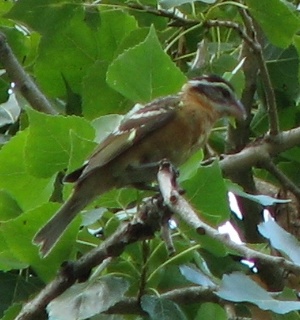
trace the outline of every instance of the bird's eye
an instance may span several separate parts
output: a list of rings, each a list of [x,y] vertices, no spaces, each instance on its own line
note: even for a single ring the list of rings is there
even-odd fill
[[[223,98],[227,99],[231,97],[231,93],[227,90],[223,88],[221,88],[220,92]]]

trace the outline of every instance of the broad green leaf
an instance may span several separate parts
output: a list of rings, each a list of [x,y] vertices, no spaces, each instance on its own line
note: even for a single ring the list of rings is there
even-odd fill
[[[194,320],[210,319],[223,320],[227,320],[228,318],[226,312],[219,304],[215,303],[211,303],[207,302],[209,303],[202,303],[197,313],[197,315],[195,319]]]
[[[15,199],[6,191],[4,190],[0,190],[0,221],[4,221],[15,218],[16,217],[23,212],[22,211],[22,210]]]
[[[17,304],[11,304],[10,302],[10,307],[5,311],[4,316],[0,319],[3,320],[11,320],[16,319],[17,316],[21,310],[22,306],[22,304],[21,303]]]
[[[128,282],[122,278],[111,276],[106,276],[96,280],[83,283],[79,283],[74,285],[57,298],[50,303],[47,308],[48,313],[51,319],[58,319],[62,320],[77,319],[77,320],[86,319],[94,315],[105,311],[122,299],[129,286]]]
[[[292,11],[290,6],[286,3],[284,1],[276,0],[263,1],[259,0],[246,0],[246,3],[249,7],[250,13],[252,14],[259,24],[272,44],[282,48],[286,48],[291,44],[293,40],[293,36],[299,31],[300,27],[300,20],[296,13]],[[282,23],[284,22],[284,28]]]
[[[91,154],[97,145],[97,144],[89,139],[82,138],[81,136],[77,135],[75,131],[70,131],[70,141],[71,145],[69,162],[68,167],[68,168],[70,172],[82,166],[85,161]]]
[[[65,89],[62,76],[63,75],[74,93],[82,95],[82,81],[89,69],[99,60],[104,62],[103,68],[107,62],[112,60],[115,51],[125,36],[137,27],[135,19],[131,16],[119,10],[114,10],[104,11],[100,13],[99,28],[91,28],[85,21],[85,12],[82,6],[79,6],[75,13],[64,28],[53,29],[53,32],[48,32],[41,40],[39,51],[39,55],[35,66],[35,70],[38,82],[46,93],[51,96],[61,96],[65,95]],[[100,75],[100,86],[96,80],[93,84],[90,79],[88,83],[94,91],[94,96],[101,95],[101,91],[105,93],[105,86],[102,88],[101,74],[105,74],[105,68]],[[97,108],[101,109],[103,106],[97,104],[97,99],[95,104],[88,106],[88,115],[95,117],[92,112],[92,108]],[[84,99],[83,111],[85,114],[86,103],[90,102],[91,91],[88,97]],[[100,116],[99,110],[96,115]]]
[[[137,23],[133,16],[126,13],[120,10],[109,10],[101,12],[101,28],[98,34],[100,53],[100,59],[107,61],[111,61],[114,56],[114,54],[117,49],[122,42],[133,30],[137,29]]]
[[[7,41],[13,52],[20,61],[25,62],[24,57],[28,55],[30,52],[33,38],[32,35],[25,35],[20,29],[16,28],[16,24],[14,23],[10,26],[5,26],[1,20],[0,27],[0,31],[4,33],[6,37]],[[2,7],[3,0],[2,2],[0,2]]]
[[[22,262],[13,255],[11,251],[10,251],[8,247],[7,250],[0,252],[0,270],[4,271],[5,272],[13,270],[20,270],[25,269],[29,267],[29,264],[24,262]]]
[[[66,2],[62,0],[43,0],[42,2],[37,0],[20,0],[15,3],[11,10],[6,16],[11,19],[25,23],[29,27],[41,33],[53,32],[53,28],[55,31],[62,28],[66,26],[72,17],[76,10],[80,7],[74,3],[70,2]]]
[[[287,126],[288,125],[283,126],[282,116],[288,111],[287,107],[294,106],[294,102],[299,96],[299,48],[297,46],[297,35],[293,38],[295,46],[290,46],[284,50],[270,45],[266,50],[265,54],[267,63],[267,67],[270,75],[271,81],[277,97],[277,102],[279,110],[283,111],[279,117],[282,131],[291,127],[291,123]],[[292,122],[294,119],[291,115],[287,121]]]
[[[72,145],[71,132],[87,140],[92,140],[94,137],[94,130],[87,121],[82,118],[72,116],[68,117],[47,115],[28,108],[29,123],[30,121],[29,134],[25,150],[25,159],[29,172],[38,177],[49,177],[61,170],[67,168],[72,151]],[[77,146],[79,150],[84,152],[84,156],[86,156],[84,143]],[[76,150],[77,154],[78,156],[78,150]]]
[[[291,234],[286,231],[281,227],[274,221],[270,219],[270,220],[263,222],[258,225],[258,229],[261,234],[266,238],[270,240],[272,246],[286,255],[296,264],[300,265],[300,242]]]
[[[84,22],[84,12],[79,6],[71,20],[67,19],[65,26],[57,29],[55,27],[51,32],[47,32],[41,39],[39,49],[39,54],[35,66],[35,73],[37,81],[44,93],[52,97],[57,97],[64,96],[66,92],[63,76],[68,83],[72,91],[77,94],[81,94],[81,81],[87,70],[96,60],[99,52],[98,47],[98,42],[95,34]]]
[[[218,224],[228,219],[230,212],[228,201],[227,191],[218,163],[214,162],[212,165],[199,168],[197,173],[191,178],[183,182],[182,186],[187,193],[187,197],[195,207],[206,219],[214,224]]]
[[[117,57],[108,68],[107,79],[110,86],[132,101],[137,102],[147,102],[156,97],[163,96],[178,91],[185,80],[184,76],[171,60],[169,56],[162,49],[156,34],[154,28],[151,28],[145,41],[126,51]]]
[[[38,247],[32,243],[32,239],[37,232],[50,218],[59,206],[53,203],[48,203],[26,212],[14,219],[1,224],[0,228],[0,232],[4,237],[8,247],[13,255],[22,262],[30,265],[39,276],[39,277],[45,281],[49,281],[57,272],[62,262],[68,259],[72,251],[72,244],[73,246],[78,232],[80,219],[75,219],[67,231],[62,237],[47,258],[42,258],[39,256]]]
[[[53,178],[49,179],[42,179],[32,176],[28,171],[26,167],[26,162],[24,158],[26,140],[29,132],[27,130],[19,133],[8,142],[0,151],[0,189],[6,190],[17,202],[20,207],[24,210],[29,209],[48,201],[53,189],[52,185],[54,180]],[[36,154],[40,146],[39,144],[33,152]]]
[[[127,50],[143,42],[146,38],[149,33],[150,28],[146,27],[142,27],[144,28],[139,28],[134,30],[126,37],[124,39],[121,43],[117,49],[115,53],[116,55],[117,56],[121,54]]]
[[[183,312],[182,311],[178,306],[177,304],[169,300],[158,297],[151,296],[149,295],[144,295],[141,300],[141,306],[143,310],[147,312],[150,318],[151,319],[155,320],[159,319],[168,320],[183,320],[187,319]]]
[[[216,285],[210,278],[199,269],[193,268],[191,266],[185,265],[179,266],[181,274],[188,280],[191,282],[192,282],[201,286],[208,287],[215,287]]]
[[[108,66],[124,38],[137,28],[134,18],[120,11],[109,11],[101,13],[101,27],[97,35],[100,49],[98,59],[91,65],[83,79],[83,114],[89,118],[95,118],[108,113],[115,113],[124,112],[124,106],[127,100],[119,93],[111,88],[106,81],[106,74]]]
[[[223,299],[235,302],[242,302],[251,303],[257,305],[260,309],[265,310],[270,310],[274,312],[280,314],[284,314],[296,310],[300,309],[300,301],[282,301],[274,299],[271,294],[261,287],[247,276],[241,273],[236,272],[229,275],[224,275],[222,281],[220,288],[216,293],[216,294]]]
[[[110,113],[124,113],[124,106],[127,100],[120,93],[113,89],[107,84],[106,79],[106,74],[108,66],[108,61],[98,60],[88,69],[87,73],[83,79],[83,102],[82,109],[83,113],[87,118],[92,119]]]
[[[96,5],[94,6],[91,5],[89,6],[84,7],[85,13],[85,18],[84,20],[86,24],[87,24],[89,28],[95,31],[98,31],[101,25],[101,22],[100,13],[97,6]]]
[[[179,181],[181,182],[192,178],[197,172],[199,168],[200,164],[200,163],[203,159],[203,150],[201,149],[193,155],[181,166],[180,165],[180,170]]]

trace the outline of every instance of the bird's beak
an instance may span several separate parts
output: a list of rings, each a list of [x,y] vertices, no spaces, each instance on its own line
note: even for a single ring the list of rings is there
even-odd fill
[[[238,120],[243,121],[241,120],[246,120],[247,116],[247,115],[246,111],[243,105],[239,100],[235,100],[233,104],[232,103],[231,112],[232,116],[233,116]]]

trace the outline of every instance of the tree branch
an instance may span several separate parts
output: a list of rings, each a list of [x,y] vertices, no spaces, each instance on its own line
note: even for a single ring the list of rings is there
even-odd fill
[[[54,280],[47,285],[33,300],[24,305],[16,320],[23,320],[38,319],[40,314],[42,313],[51,300],[57,297],[69,288],[77,281],[86,281],[90,274],[91,269],[103,262],[107,258],[119,256],[124,250],[128,244],[141,240],[153,237],[155,232],[159,230],[162,218],[161,205],[160,201],[155,198],[148,198],[142,205],[136,217],[133,221],[123,224],[106,240],[97,247],[89,252],[73,263],[64,263],[59,273]]]
[[[261,77],[266,99],[267,109],[269,120],[269,130],[271,136],[276,136],[279,132],[279,123],[277,110],[277,106],[274,92],[273,88],[269,74],[264,57],[262,47],[258,39],[257,35],[257,31],[253,19],[247,10],[240,8],[239,10],[244,22],[247,32],[247,34],[252,36],[253,42],[255,44],[252,48],[257,60],[260,71]]]
[[[271,173],[281,184],[286,190],[288,190],[295,195],[299,202],[300,200],[300,190],[297,185],[292,182],[278,167],[277,168],[273,161],[267,161],[263,163],[262,162],[261,166]]]
[[[39,111],[50,114],[57,114],[58,112],[53,108],[51,104],[41,92],[33,81],[25,71],[21,65],[18,61],[7,42],[6,36],[2,33],[0,33],[0,61],[5,69],[11,81],[15,83],[16,87],[33,108]]]
[[[172,212],[180,216],[180,218],[193,228],[201,235],[206,235],[221,242],[229,248],[240,254],[243,258],[250,260],[256,260],[261,261],[266,264],[276,265],[295,274],[300,275],[300,266],[295,264],[284,258],[273,256],[259,252],[247,247],[246,245],[241,245],[233,241],[225,234],[221,234],[215,229],[202,221],[199,216],[184,197],[181,196],[174,184],[174,174],[167,162],[163,162],[158,173],[158,181],[161,193],[166,204]]]
[[[174,12],[162,9],[158,9],[154,7],[142,5],[138,3],[130,3],[126,4],[126,6],[131,9],[148,13],[154,15],[167,18],[173,21],[170,25],[178,27],[182,26],[189,27],[199,24],[199,22],[200,21],[183,18],[175,14]]]

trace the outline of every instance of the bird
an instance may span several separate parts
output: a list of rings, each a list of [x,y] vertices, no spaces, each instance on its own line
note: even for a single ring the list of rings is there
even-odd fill
[[[65,176],[64,182],[75,183],[72,194],[50,220],[38,231],[33,240],[40,248],[40,254],[44,257],[48,255],[75,216],[97,197],[111,189],[132,186],[139,188],[146,188],[157,179],[158,165],[163,159],[167,159],[176,168],[185,162],[191,155],[204,146],[215,123],[221,118],[230,116],[242,121],[246,116],[245,109],[237,97],[231,84],[220,76],[214,75],[204,75],[186,81],[179,92],[175,94],[158,98],[144,105],[138,104],[126,114],[116,129],[101,142],[83,166]]]

